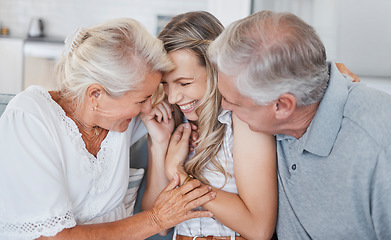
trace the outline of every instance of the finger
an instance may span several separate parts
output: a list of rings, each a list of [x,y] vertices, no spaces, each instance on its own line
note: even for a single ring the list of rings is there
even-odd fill
[[[360,82],[360,78],[356,75],[353,73],[351,73],[351,75],[353,78],[353,82]]]
[[[216,195],[216,193],[212,191],[204,195],[193,200],[188,202],[189,203],[185,205],[185,208],[190,210],[198,207],[201,206],[206,203],[215,199]]]
[[[154,119],[158,122],[160,123],[162,119],[162,115],[163,115],[160,109],[158,107],[153,111],[154,117]]]
[[[165,108],[167,112],[169,119],[173,118],[172,117],[173,108],[172,105],[164,101],[163,104],[163,105]]]
[[[141,115],[144,122],[146,120],[148,121],[154,119],[155,119],[156,115],[157,114],[155,113],[159,111],[155,108],[153,108],[150,112],[146,113],[142,113]]]
[[[192,133],[191,128],[189,123],[182,123],[184,124],[180,124],[184,127],[182,135],[183,135],[181,141],[187,142],[185,143],[188,144],[190,139],[191,131]]]
[[[187,201],[195,200],[196,199],[203,196],[204,195],[212,191],[212,187],[208,185],[202,185],[199,187],[195,188],[187,193],[186,195],[183,195],[183,198]]]
[[[176,188],[179,184],[180,183],[178,173],[175,173],[173,177],[169,183],[163,190],[164,191],[170,191]]]
[[[172,135],[170,142],[170,144],[172,143],[176,144],[177,143],[181,140],[183,133],[184,128],[183,125],[179,125],[175,130],[173,134]]]
[[[171,138],[170,144],[172,143],[177,144],[182,141],[186,141],[187,145],[189,141],[189,136],[191,131],[188,123],[184,123],[180,125],[179,125],[175,131],[174,132]]]
[[[214,214],[208,211],[189,211],[189,212],[186,217],[187,217],[187,220],[194,218],[211,217],[215,216],[213,215]]]
[[[191,139],[190,138],[189,147],[191,149],[195,149],[197,146],[197,142],[196,142]]]
[[[198,128],[196,124],[195,126],[195,124],[190,122],[190,123],[192,130],[197,130]]]
[[[199,137],[199,135],[198,131],[194,131],[194,129],[191,133],[191,138],[193,141],[197,141]]]
[[[166,108],[165,108],[164,104],[161,104],[159,107],[159,109],[162,115],[163,120],[167,125],[169,118],[169,113],[168,113]]]
[[[185,195],[190,192],[192,191],[196,188],[200,187],[203,184],[199,181],[200,180],[194,179],[190,181],[178,188],[178,192],[179,190],[180,194]]]

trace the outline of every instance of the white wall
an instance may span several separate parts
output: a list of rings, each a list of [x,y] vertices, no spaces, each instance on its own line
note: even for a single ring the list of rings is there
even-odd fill
[[[374,0],[370,1],[366,0],[254,0],[254,11],[266,10],[292,12],[314,27],[325,45],[328,58],[331,61],[342,62],[353,72],[361,78],[361,81],[371,87],[387,92],[391,94],[391,0]]]
[[[338,34],[338,51],[337,60],[344,62],[355,72],[359,75],[391,78],[391,0],[341,0],[338,1],[339,17],[337,28]]]
[[[107,19],[121,17],[131,17],[143,23],[152,34],[156,34],[157,19],[157,15],[174,15],[185,12],[195,10],[208,10],[209,0],[199,0],[195,1],[185,0],[109,0],[0,0],[0,25],[9,28],[12,35],[25,36],[27,35],[29,23],[32,17],[42,17],[45,23],[45,28],[48,35],[53,36],[65,37],[76,29],[77,26],[85,26],[85,27],[99,23]]]
[[[239,19],[243,18],[247,16],[251,13],[251,0],[210,0],[208,6],[208,11],[210,12],[219,19],[224,26],[226,26],[232,22]]]
[[[391,0],[316,0],[255,0],[255,10],[269,9],[275,11],[288,11],[297,15],[314,27],[324,43],[326,48],[328,59],[332,61],[343,62],[354,72],[360,76],[371,76],[376,77],[391,78]]]
[[[343,62],[354,72],[361,77],[373,77],[391,80],[391,23],[391,0],[254,0],[255,10],[268,9],[279,11],[289,11],[295,13],[316,28],[326,47],[329,60]],[[143,23],[152,34],[156,34],[157,24],[157,15],[174,15],[188,11],[201,10],[210,11],[226,25],[235,20],[247,16],[250,12],[251,0],[199,0],[195,1],[187,0],[94,0],[0,0],[0,25],[10,28],[12,35],[26,36],[31,17],[41,17],[45,22],[47,35],[64,37],[73,32],[77,26],[89,26],[103,21],[110,18],[123,17],[131,17]]]
[[[204,10],[211,12],[226,25],[237,19],[242,18],[250,14],[251,0],[199,0],[195,1],[187,0],[113,0],[109,1],[105,0],[0,0],[0,25],[9,28],[12,35],[21,36],[27,36],[28,29],[31,18],[36,17],[43,18],[45,25],[45,31],[49,36],[60,37],[64,37],[73,32],[79,26],[87,27],[101,22],[107,19],[121,17],[131,17],[143,23],[152,34],[157,34],[157,15],[163,15],[172,16],[189,11]]]

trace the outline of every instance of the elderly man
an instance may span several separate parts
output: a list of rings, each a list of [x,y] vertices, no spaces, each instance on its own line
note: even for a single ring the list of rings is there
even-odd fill
[[[278,158],[279,205],[277,227],[278,239],[391,239],[391,106],[391,96],[346,79],[337,69],[334,63],[326,63],[325,48],[313,28],[293,14],[263,11],[231,24],[210,47],[209,54],[212,60],[219,68],[219,89],[223,96],[223,107],[232,111],[253,130],[276,135]]]

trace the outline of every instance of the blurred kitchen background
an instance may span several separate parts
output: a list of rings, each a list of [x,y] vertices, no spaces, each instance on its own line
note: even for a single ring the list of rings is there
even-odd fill
[[[329,60],[343,63],[356,74],[360,77],[363,83],[387,92],[391,93],[391,14],[391,0],[385,0],[238,0],[110,0],[0,0],[0,93],[18,93],[30,85],[39,84],[51,89],[54,85],[52,75],[53,66],[61,55],[63,48],[63,42],[68,34],[72,33],[78,26],[87,27],[111,18],[126,17],[131,17],[141,22],[155,36],[172,16],[189,11],[204,10],[211,12],[226,25],[253,12],[259,11],[264,9],[293,12],[310,24],[314,26],[325,44]]]

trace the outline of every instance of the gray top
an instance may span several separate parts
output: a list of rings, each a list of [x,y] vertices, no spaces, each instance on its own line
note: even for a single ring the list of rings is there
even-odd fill
[[[315,116],[305,134],[299,139],[285,135],[277,135],[279,198],[279,207],[277,227],[278,239],[283,239],[391,239],[391,105],[391,96],[387,94],[367,87],[362,84],[348,82],[338,71],[335,64],[331,64],[329,85]]]

